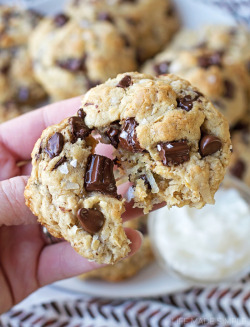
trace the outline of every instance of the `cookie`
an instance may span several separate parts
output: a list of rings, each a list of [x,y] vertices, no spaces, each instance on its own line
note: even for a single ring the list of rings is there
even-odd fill
[[[144,238],[140,250],[136,252],[133,256],[126,258],[112,266],[104,267],[84,274],[79,277],[82,279],[87,279],[92,278],[105,280],[111,282],[117,282],[125,280],[135,275],[154,260],[154,256],[152,251],[149,237],[147,231],[147,217],[142,217],[126,222],[124,225],[127,227],[136,229],[142,232]]]
[[[0,111],[1,122],[12,118],[15,112],[15,116],[24,112],[29,108],[36,107],[46,98],[46,94],[42,87],[35,79],[33,72],[32,63],[29,56],[27,46],[28,38],[32,30],[41,18],[36,13],[28,11],[15,7],[0,6],[0,90]]]
[[[170,0],[145,0],[125,1],[115,0],[110,2],[110,0],[99,0],[95,1],[87,0],[70,0],[66,7],[66,12],[73,17],[78,19],[97,20],[107,17],[115,23],[117,24],[118,28],[123,28],[123,24],[130,24],[130,35],[136,35],[136,44],[138,61],[141,62],[151,57],[161,50],[170,40],[179,27],[179,20],[175,10]]]
[[[92,22],[87,23],[70,20],[68,16],[61,14],[52,19],[48,18],[44,19],[36,29],[31,37],[30,44],[30,51],[33,62],[34,71],[37,78],[52,97],[56,100],[63,99],[80,95],[84,93],[90,88],[106,80],[107,78],[116,76],[117,73],[129,70],[135,70],[137,66],[134,49],[120,33],[116,29],[113,25],[105,21]]]
[[[241,64],[230,64],[226,61],[223,53],[217,51],[205,49],[194,49],[189,51],[185,50],[180,51],[174,50],[167,50],[157,55],[154,59],[147,62],[142,69],[143,72],[158,75],[171,73],[176,74],[190,81],[195,86],[199,88],[213,103],[226,117],[230,125],[234,125],[245,115],[247,108],[247,89],[246,82],[242,77],[244,74]]]
[[[232,158],[230,162],[229,172],[233,175],[233,176],[238,178],[244,182],[250,187],[250,125],[246,126],[242,126],[240,130],[233,132],[232,141],[233,149]]]

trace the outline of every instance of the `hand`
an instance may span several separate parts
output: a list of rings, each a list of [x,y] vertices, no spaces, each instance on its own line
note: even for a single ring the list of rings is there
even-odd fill
[[[36,218],[26,206],[23,194],[26,183],[31,170],[30,155],[36,141],[47,126],[58,123],[64,118],[74,115],[80,106],[80,98],[75,98],[51,105],[32,112],[0,125],[0,250],[0,313],[6,311],[40,287],[58,280],[75,276],[101,266],[89,261],[76,253],[69,243],[65,242],[49,245],[43,239],[40,226],[37,222]],[[141,238],[139,233],[131,229],[126,229],[127,236],[132,242],[130,255],[137,251],[141,244]],[[124,216],[124,220],[133,218],[142,214],[141,210],[135,209],[129,204]],[[127,189],[123,188],[120,192],[124,194]],[[28,162],[24,165],[20,165],[21,162]]]

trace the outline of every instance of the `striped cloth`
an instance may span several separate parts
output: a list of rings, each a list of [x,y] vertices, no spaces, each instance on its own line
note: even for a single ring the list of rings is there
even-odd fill
[[[79,297],[79,294],[73,299],[64,299],[60,301],[53,301],[35,305],[24,309],[13,309],[0,317],[0,326],[5,327],[106,327],[182,327],[186,326],[223,327],[250,327],[250,275],[244,279],[230,286],[226,285],[222,285],[215,287],[199,288],[195,288],[182,292],[155,298],[123,300],[111,299],[101,299],[85,296]]]

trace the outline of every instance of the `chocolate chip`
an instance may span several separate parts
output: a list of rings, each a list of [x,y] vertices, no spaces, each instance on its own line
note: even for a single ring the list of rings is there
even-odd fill
[[[42,154],[42,140],[40,143],[39,149],[37,153],[35,155],[36,160],[38,160],[40,157],[41,152]]]
[[[54,23],[57,27],[61,27],[66,24],[69,20],[69,17],[66,15],[62,13],[60,14],[58,14],[55,16],[53,21]]]
[[[99,192],[103,194],[110,195],[117,198],[117,189],[113,171],[114,164],[112,160],[104,156],[94,154],[89,156],[87,163],[85,177],[85,188],[87,192]]]
[[[217,137],[213,135],[205,135],[201,138],[199,146],[201,155],[204,157],[208,155],[211,155],[221,149],[222,145],[222,144],[221,140]]]
[[[69,58],[65,60],[57,60],[56,64],[63,69],[68,70],[72,72],[78,72],[80,71],[85,72],[86,70],[85,62],[86,60],[86,56],[83,57],[85,58]]]
[[[100,12],[98,15],[97,19],[101,21],[108,21],[112,23],[114,22],[113,18],[112,17],[109,13],[105,12]]]
[[[105,218],[101,211],[94,209],[88,209],[82,208],[78,210],[77,215],[78,218],[83,229],[89,233],[89,234],[93,235],[99,232],[103,226],[104,224]]]
[[[50,158],[54,158],[54,157],[59,155],[61,152],[63,148],[64,143],[64,139],[62,134],[58,132],[55,133],[55,134],[51,136],[47,143],[47,145],[45,148],[45,152],[47,152]]]
[[[136,229],[139,231],[144,235],[148,235],[148,230],[146,220],[145,222],[141,222],[139,223],[139,227]]]
[[[77,112],[78,117],[79,117],[84,120],[85,116],[86,118],[86,113],[84,112],[82,108],[80,108]]]
[[[224,80],[224,92],[223,96],[226,98],[231,99],[233,99],[235,94],[235,86],[232,82],[228,80]]]
[[[20,103],[24,103],[28,101],[30,94],[30,90],[28,88],[24,87],[20,87],[18,90],[18,94],[17,95],[19,104]]]
[[[86,77],[86,86],[87,90],[88,90],[102,83],[99,81],[93,81]]]
[[[71,125],[71,129],[73,137],[72,143],[77,142],[75,141],[79,138],[83,140],[91,133],[91,129],[88,128],[85,123],[84,119],[81,117],[72,117],[70,118],[69,119],[69,124]]]
[[[149,190],[151,190],[151,186],[147,178],[146,174],[144,174],[142,175],[138,178],[143,180],[145,185],[147,186]]]
[[[203,94],[199,92],[195,92],[197,95],[192,99],[193,98],[189,95],[187,95],[182,98],[178,98],[176,99],[177,103],[177,107],[179,107],[184,110],[189,111],[193,108],[193,102],[197,100],[200,96],[203,96]]]
[[[67,160],[65,156],[63,157],[57,162],[52,170],[55,170],[56,169]]]
[[[119,138],[120,146],[125,149],[131,152],[142,152],[143,150],[140,146],[138,139],[137,140],[136,128],[138,125],[138,124],[135,120],[135,118],[129,118],[127,119],[126,119],[122,127],[122,130],[119,136]]]
[[[117,122],[113,122],[110,126],[109,128],[105,133],[105,137],[106,135],[108,139],[112,145],[116,148],[118,147],[119,141],[120,128],[121,128],[118,121],[115,121]]]
[[[169,67],[171,63],[171,61],[164,61],[154,66],[154,70],[157,75],[166,74],[170,73],[169,72]]]
[[[216,65],[214,66],[222,67],[222,53],[218,51],[219,52],[215,52],[212,54],[203,54],[203,55],[198,57],[198,65],[201,67],[206,69],[210,67],[211,66]]]
[[[133,84],[132,81],[131,76],[127,75],[123,77],[116,86],[118,87],[125,88],[126,88]]]
[[[157,144],[157,149],[159,153],[163,163],[165,166],[178,165],[190,160],[190,149],[188,145],[186,140],[179,140],[181,141],[177,141],[162,143],[164,142]]]
[[[246,169],[246,166],[244,162],[240,159],[230,168],[230,173],[236,177],[240,179],[242,179],[244,173]]]

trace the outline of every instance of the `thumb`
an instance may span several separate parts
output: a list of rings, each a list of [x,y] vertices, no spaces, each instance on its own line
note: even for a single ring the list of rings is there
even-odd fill
[[[24,190],[28,179],[28,177],[24,176],[19,176],[0,182],[0,226],[3,225],[9,226],[12,225],[30,224],[38,222],[36,218],[25,204],[24,194]]]

